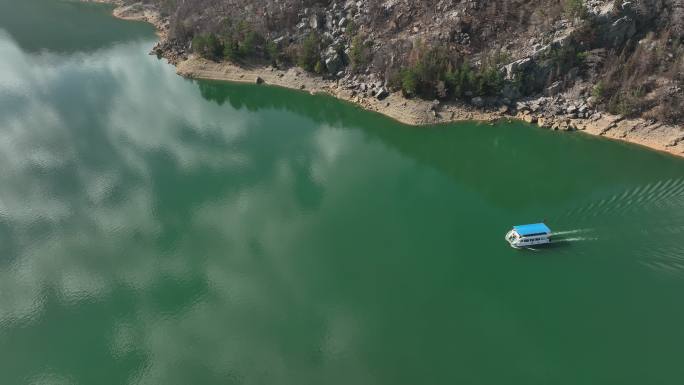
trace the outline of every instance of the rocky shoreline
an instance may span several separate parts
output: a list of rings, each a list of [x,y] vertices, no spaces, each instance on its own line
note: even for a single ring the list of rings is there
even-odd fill
[[[629,119],[595,110],[591,98],[571,97],[564,94],[525,99],[515,103],[505,100],[486,100],[474,97],[472,104],[421,100],[404,98],[400,92],[389,92],[381,81],[371,78],[359,79],[350,75],[337,79],[327,79],[312,75],[298,68],[280,69],[267,66],[242,67],[226,62],[217,63],[188,54],[183,47],[174,46],[168,39],[168,23],[153,6],[140,3],[126,5],[120,0],[89,0],[116,5],[114,16],[123,19],[149,22],[154,25],[161,39],[150,52],[166,59],[175,66],[179,75],[191,78],[274,85],[314,93],[325,93],[355,104],[367,110],[378,112],[407,125],[427,125],[469,120],[491,122],[503,119],[519,119],[546,129],[583,132],[593,135],[629,142],[684,158],[684,128],[641,119]]]

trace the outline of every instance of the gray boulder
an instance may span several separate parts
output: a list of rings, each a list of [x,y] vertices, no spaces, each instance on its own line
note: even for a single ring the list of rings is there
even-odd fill
[[[546,88],[545,93],[548,96],[553,96],[559,94],[562,89],[562,83],[557,81],[552,84],[548,87]]]
[[[516,105],[516,109],[519,111],[529,111],[530,109],[529,105],[525,102],[517,102]]]
[[[322,19],[323,19],[322,15],[315,14],[311,16],[309,23],[310,27],[314,30],[318,30],[322,28],[324,23]]]
[[[326,51],[324,58],[324,62],[329,73],[335,74],[341,71],[344,67],[344,63],[342,58],[338,52],[331,48]]]
[[[513,62],[505,66],[504,67],[506,80],[513,80],[516,74],[522,71],[525,71],[534,64],[531,58],[527,57]]]
[[[586,102],[588,107],[593,107],[597,105],[598,103],[598,101],[596,97],[592,96],[588,98],[587,98]]]
[[[384,87],[380,87],[377,91],[375,95],[375,96],[378,100],[382,100],[389,96],[389,91]]]

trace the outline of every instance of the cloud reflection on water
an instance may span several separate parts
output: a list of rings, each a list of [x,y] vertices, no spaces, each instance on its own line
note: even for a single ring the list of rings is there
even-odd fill
[[[10,380],[30,377],[43,382],[101,383],[106,373],[111,383],[149,384],[226,383],[396,383],[426,378],[446,383],[454,378],[454,367],[484,383],[496,383],[501,373],[517,373],[525,367],[528,382],[553,382],[544,371],[586,351],[582,337],[548,346],[554,327],[567,326],[569,317],[581,315],[583,324],[607,325],[614,319],[580,311],[600,308],[626,286],[602,287],[606,267],[613,274],[614,260],[588,266],[587,247],[542,259],[513,258],[493,228],[506,227],[516,214],[557,209],[586,191],[615,194],[616,188],[641,180],[678,177],[675,163],[627,162],[633,157],[654,158],[609,146],[568,136],[554,138],[514,125],[497,128],[464,126],[457,129],[411,129],[339,104],[331,99],[272,89],[183,80],[167,65],[145,55],[150,42],[111,45],[93,52],[65,54],[22,50],[5,35],[0,35],[0,278],[0,342],[9,344],[13,360],[0,360],[0,372]],[[519,184],[519,174],[503,172],[514,163],[530,166],[530,174],[546,172],[552,163],[556,174]],[[586,145],[616,153],[605,157],[602,169],[584,172],[595,160],[582,155]],[[553,298],[540,315],[535,302],[543,291]],[[631,290],[653,286],[653,281],[625,279]],[[592,218],[594,211],[581,206],[571,222]],[[503,367],[500,374],[481,369],[492,361]],[[621,206],[592,202],[608,212]],[[532,329],[542,319],[548,334]],[[582,276],[588,284],[577,287],[574,276]],[[582,357],[596,363],[600,352]],[[626,162],[633,169],[614,171]],[[672,246],[665,254],[682,251]],[[620,273],[638,275],[627,268]]]
[[[314,314],[332,329],[312,333],[311,351],[325,345],[322,355],[338,356],[353,345],[355,323],[345,311],[308,308],[308,295],[287,257],[287,249],[297,244],[305,229],[316,225],[314,217],[300,216],[296,185],[300,166],[311,177],[304,183],[321,184],[335,172],[335,164],[351,137],[339,135],[334,127],[320,127],[313,139],[303,141],[313,156],[281,153],[268,155],[273,177],[264,181],[249,176],[254,161],[239,141],[248,141],[247,127],[259,124],[257,115],[203,100],[195,83],[178,78],[170,67],[140,54],[142,44],[123,44],[89,55],[26,54],[3,34],[0,38],[0,104],[17,106],[0,114],[0,157],[4,167],[0,179],[0,220],[4,235],[0,265],[0,325],[6,329],[40,323],[53,291],[63,306],[81,306],[113,296],[112,292],[133,289],[138,297],[134,312],[116,316],[107,348],[116,358],[143,351],[145,359],[131,383],[182,383],[178,362],[190,367],[195,357],[201,357],[206,376],[217,376],[245,383],[270,382],[295,377],[307,368],[297,367],[302,357],[293,357],[276,346],[283,342],[264,334],[264,325],[252,325],[262,317],[278,317],[298,311]],[[159,189],[189,188],[183,184],[207,173],[232,180],[182,207],[156,200]],[[180,308],[172,308],[169,313],[152,311],[155,288],[168,282],[194,281],[208,284]],[[267,259],[259,265],[271,269],[265,274],[248,271],[254,257]],[[61,377],[56,373],[33,373],[38,382]],[[329,369],[323,364],[315,380],[330,379]],[[268,370],[252,372],[253,362],[261,362]],[[167,236],[177,237],[171,249],[164,245]],[[190,193],[201,193],[203,186],[190,186]],[[252,318],[242,318],[240,308],[252,313]],[[273,289],[282,291],[280,298],[270,298]],[[367,373],[355,373],[361,383]],[[258,373],[262,376],[251,378],[246,373]]]

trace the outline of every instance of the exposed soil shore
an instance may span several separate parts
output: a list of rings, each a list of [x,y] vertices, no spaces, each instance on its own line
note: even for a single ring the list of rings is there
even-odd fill
[[[561,113],[549,113],[545,106],[556,104],[566,106],[568,102],[558,98],[542,98],[519,103],[514,107],[503,107],[495,109],[477,108],[468,104],[449,102],[443,103],[404,98],[400,92],[391,93],[380,99],[366,93],[360,93],[341,84],[336,80],[330,80],[315,76],[297,68],[284,70],[266,66],[244,67],[225,62],[218,63],[195,57],[181,57],[156,49],[175,66],[179,75],[190,78],[273,85],[316,93],[326,93],[340,99],[356,104],[365,109],[377,112],[408,125],[423,125],[465,121],[485,121],[490,122],[503,119],[520,119],[547,129],[571,131],[578,130],[589,134],[637,144],[684,158],[684,127],[666,125],[641,119],[628,119],[605,113],[596,113],[588,118],[576,118],[563,108]],[[122,19],[149,22],[155,26],[162,42],[167,39],[168,23],[152,6],[137,4],[125,6],[121,0],[85,0],[117,5],[112,15]]]
[[[271,67],[258,66],[254,67],[244,67],[225,62],[217,63],[200,58],[192,57],[177,64],[177,73],[188,78],[219,80],[235,82],[262,83],[293,89],[302,90],[312,93],[325,93],[335,97],[358,105],[366,110],[375,111],[408,125],[418,125],[435,124],[467,120],[492,121],[504,118],[512,118],[493,111],[478,110],[469,106],[444,103],[435,103],[418,99],[406,99],[398,92],[389,94],[381,100],[372,96],[366,96],[341,86],[336,81],[328,80],[310,74],[298,68],[291,68],[284,70]]]

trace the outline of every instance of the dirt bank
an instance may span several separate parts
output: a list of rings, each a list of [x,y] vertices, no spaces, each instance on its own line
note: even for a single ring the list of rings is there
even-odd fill
[[[177,64],[177,72],[184,77],[238,82],[257,83],[257,79],[264,83],[293,89],[302,90],[312,93],[325,93],[358,105],[365,109],[378,112],[405,124],[414,125],[436,124],[455,121],[470,120],[488,121],[500,119],[502,115],[496,112],[481,111],[468,106],[430,102],[418,99],[406,99],[399,93],[390,93],[382,99],[365,95],[341,86],[335,80],[326,80],[318,76],[312,75],[298,68],[283,70],[270,67],[240,67],[226,62],[218,63],[199,58],[192,57]]]

